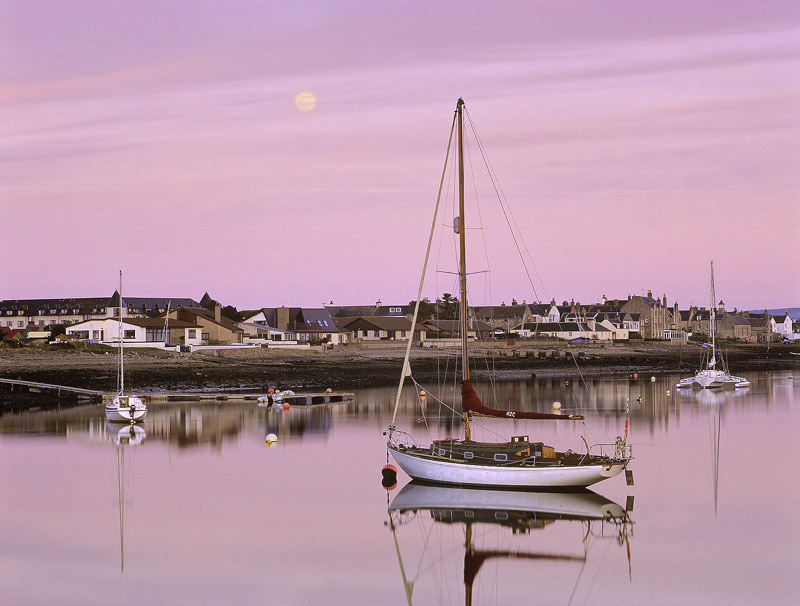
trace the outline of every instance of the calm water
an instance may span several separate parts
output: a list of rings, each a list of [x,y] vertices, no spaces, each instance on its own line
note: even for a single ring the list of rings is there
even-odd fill
[[[361,390],[350,404],[271,412],[252,403],[153,403],[142,430],[106,424],[101,406],[0,416],[0,604],[465,604],[465,563],[474,604],[507,604],[514,600],[540,604],[797,604],[799,563],[800,381],[789,380],[790,372],[748,376],[754,383],[746,392],[675,392],[676,376],[651,380],[605,379],[590,381],[590,394],[554,379],[497,385],[496,396],[501,403],[520,402],[528,409],[549,410],[555,399],[567,410],[587,410],[588,441],[611,441],[624,427],[624,400],[630,399],[635,486],[627,487],[622,475],[599,484],[588,494],[536,494],[403,488],[409,480],[400,473],[399,487],[388,494],[380,485],[380,469],[386,459],[384,429],[391,417],[393,389]],[[560,448],[580,449],[580,426],[562,423],[483,420],[477,439],[529,433]],[[397,425],[426,442],[425,421],[437,438],[461,427],[428,397],[424,418],[408,388]],[[601,522],[597,512],[623,512],[633,495],[630,523]],[[276,447],[265,446],[268,432],[280,436]],[[466,542],[474,551],[465,559]]]

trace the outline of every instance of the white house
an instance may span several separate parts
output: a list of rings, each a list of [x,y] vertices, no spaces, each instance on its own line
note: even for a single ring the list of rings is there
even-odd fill
[[[199,345],[202,341],[200,325],[178,320],[170,319],[166,327],[164,318],[124,318],[121,325],[122,336],[118,319],[106,318],[83,321],[68,327],[66,331],[67,335],[77,339],[107,344],[115,344],[119,342],[121,335],[122,343],[143,346],[162,347],[166,344],[175,345]]]
[[[786,309],[786,313],[781,315],[775,315],[771,316],[772,332],[778,334],[785,338],[789,336],[792,332],[792,320]]]

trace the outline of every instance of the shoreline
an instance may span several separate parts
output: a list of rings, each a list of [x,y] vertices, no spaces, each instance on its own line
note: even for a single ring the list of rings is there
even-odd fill
[[[349,389],[397,385],[405,351],[401,343],[379,344],[363,347],[349,347],[333,350],[221,350],[215,356],[134,349],[125,354],[125,385],[143,393],[163,391],[265,391],[269,388],[312,389],[316,388]],[[476,347],[471,358],[477,364],[471,374],[477,382],[488,378],[490,367],[496,380],[504,381],[537,378],[563,378],[641,373],[695,372],[699,367],[703,350],[696,346],[678,346],[655,342],[615,345],[547,343],[545,349],[521,342],[513,347],[491,343]],[[116,390],[116,357],[111,350],[101,351],[29,347],[21,349],[0,348],[0,378],[18,379],[108,391]],[[800,358],[789,354],[798,346],[783,344],[732,344],[724,349],[732,372],[788,370],[800,366]],[[453,353],[416,347],[412,353],[411,370],[418,382],[435,381],[449,361],[451,373]]]

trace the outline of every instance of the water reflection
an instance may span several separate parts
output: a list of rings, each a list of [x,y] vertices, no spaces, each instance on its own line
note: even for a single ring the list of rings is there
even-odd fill
[[[583,577],[593,547],[597,542],[610,540],[625,548],[630,576],[630,551],[629,538],[633,523],[624,507],[591,491],[571,492],[542,492],[475,489],[424,485],[411,482],[405,486],[389,505],[389,527],[392,532],[407,603],[413,604],[415,586],[429,583],[449,587],[456,582],[447,577],[457,571],[462,577],[464,596],[445,594],[459,603],[471,604],[482,588],[490,591],[493,603],[501,592],[496,579],[486,579],[476,585],[484,565],[491,561],[497,563],[497,570],[509,561],[526,562],[525,574],[529,579],[533,562],[564,562],[579,565],[579,571],[569,599],[573,598],[581,585],[592,581]],[[397,530],[415,525],[425,538],[418,565],[409,567],[403,557]],[[546,545],[540,532],[571,523],[580,525],[580,531],[569,540],[559,535]],[[450,533],[439,533],[434,540],[435,526],[447,526]],[[432,591],[441,598],[445,595],[441,587],[431,587]],[[455,546],[442,539],[444,534],[450,534],[455,540]],[[457,570],[462,558],[460,549],[463,549],[463,566]],[[491,568],[487,566],[486,575],[491,574]]]
[[[705,415],[709,406],[716,402],[723,408],[735,408],[738,412],[771,410],[775,406],[790,407],[794,405],[793,381],[789,372],[745,375],[753,383],[750,389],[733,391],[713,390],[674,390],[676,375],[661,375],[653,382],[649,376],[634,379],[626,375],[569,380],[550,378],[475,385],[482,398],[501,407],[550,412],[554,401],[561,402],[563,413],[580,412],[586,414],[594,429],[598,428],[613,439],[623,428],[626,402],[630,402],[630,420],[635,440],[679,424],[682,414]],[[151,403],[148,415],[148,441],[165,441],[178,449],[206,446],[221,450],[226,442],[234,442],[244,437],[262,440],[270,433],[277,434],[281,443],[325,437],[340,422],[373,420],[377,435],[390,422],[396,389],[392,387],[358,390],[353,400],[343,403],[307,406],[293,406],[287,411],[277,407],[268,408],[249,401],[235,402],[197,401],[162,403]],[[105,420],[101,407],[93,405],[65,407],[56,400],[42,400],[40,408],[0,415],[0,435],[61,436],[71,440],[99,441],[104,439]],[[442,435],[457,433],[463,421],[450,409],[456,407],[457,391],[450,386],[438,386],[423,399],[411,385],[403,390],[400,406],[400,420],[408,431],[418,425],[430,427]]]
[[[105,429],[106,438],[116,447],[117,459],[117,470],[119,517],[120,553],[120,573],[124,573],[124,540],[126,493],[125,474],[125,449],[141,445],[147,436],[144,424],[131,424],[108,422]]]

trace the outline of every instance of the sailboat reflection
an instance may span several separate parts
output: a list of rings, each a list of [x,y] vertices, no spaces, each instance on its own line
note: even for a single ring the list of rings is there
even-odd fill
[[[616,503],[588,490],[576,492],[537,492],[462,488],[419,484],[412,482],[405,486],[389,505],[389,526],[392,531],[408,603],[412,604],[413,591],[417,578],[409,579],[403,563],[397,533],[398,528],[416,521],[423,524],[432,519],[434,524],[463,525],[465,550],[463,564],[464,602],[468,605],[473,604],[473,586],[483,565],[489,560],[515,559],[577,562],[585,566],[591,543],[596,539],[614,538],[620,546],[626,546],[630,575],[630,550],[628,534],[633,524],[626,509]],[[503,535],[502,529],[511,529],[511,536],[528,534],[532,529],[543,529],[558,521],[570,521],[583,523],[583,552],[576,555],[509,549],[502,537],[497,548],[476,548],[475,537],[479,528],[496,528]],[[423,559],[429,562],[441,562],[443,567],[447,566],[447,554],[440,558],[423,554]],[[426,538],[425,549],[437,542]],[[441,573],[432,573],[436,577],[442,577]]]
[[[120,572],[124,573],[124,516],[125,494],[125,448],[141,445],[146,437],[146,429],[141,425],[135,425],[128,423],[121,423],[109,422],[106,426],[106,435],[110,442],[117,448],[117,465],[119,509],[120,549]]]

